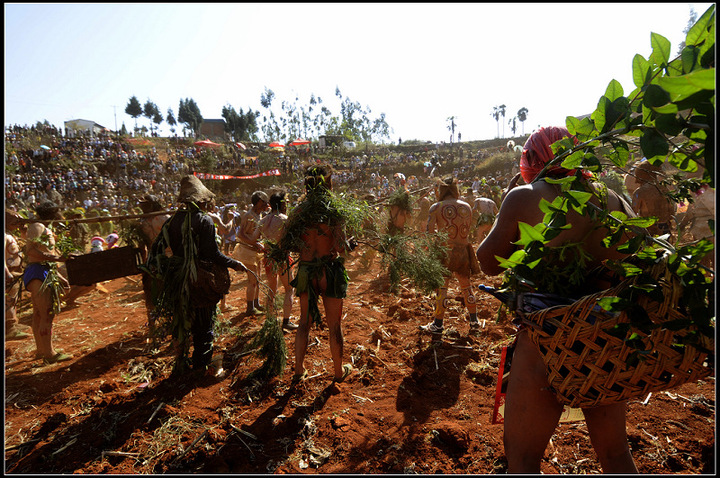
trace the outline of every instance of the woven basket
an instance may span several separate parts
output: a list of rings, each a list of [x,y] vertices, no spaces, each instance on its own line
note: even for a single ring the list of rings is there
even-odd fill
[[[685,336],[691,329],[673,331],[658,327],[648,335],[632,328],[626,337],[635,332],[641,336],[645,351],[635,365],[627,365],[628,356],[637,349],[625,344],[623,339],[610,335],[607,331],[617,324],[630,322],[625,313],[611,314],[599,308],[596,300],[606,296],[616,296],[634,280],[628,279],[614,288],[584,297],[569,305],[553,307],[526,314],[523,321],[528,326],[529,336],[538,348],[548,371],[548,381],[559,402],[570,407],[589,408],[646,396],[648,393],[674,388],[688,382],[693,382],[713,374],[713,356],[690,345],[679,347],[677,338]],[[664,262],[660,262],[650,272],[662,288],[664,299],[661,304],[644,295],[637,301],[655,324],[686,317],[676,307],[683,291],[679,280],[669,272]],[[702,346],[714,353],[714,339],[702,336]]]

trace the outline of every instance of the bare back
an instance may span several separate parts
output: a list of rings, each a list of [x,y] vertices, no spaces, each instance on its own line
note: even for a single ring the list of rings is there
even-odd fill
[[[496,256],[507,258],[518,248],[514,243],[520,238],[518,223],[523,222],[533,226],[543,221],[544,213],[538,208],[541,198],[551,202],[559,195],[559,187],[543,181],[539,181],[530,184],[516,187],[509,192],[501,206],[493,228],[477,250],[477,255],[483,271],[487,274],[498,275],[505,269],[500,268]],[[563,231],[546,245],[550,247],[573,242],[580,242],[584,244],[583,249],[594,258],[594,262],[588,265],[590,269],[607,259],[621,260],[625,256],[612,248],[605,248],[601,242],[607,235],[607,228],[599,227],[588,217],[580,215],[571,209],[567,216],[567,221],[572,227]],[[608,210],[615,211],[632,212],[625,209],[617,196],[610,194],[608,198]],[[597,198],[592,198],[590,202],[599,206]]]
[[[447,198],[432,205],[429,212],[427,227],[428,232],[443,231],[448,234],[448,245],[464,245],[469,243],[469,235],[472,223],[472,210],[469,204],[464,201],[452,198]]]
[[[331,227],[325,224],[320,224],[309,228],[304,233],[302,238],[306,246],[300,252],[300,260],[305,261],[311,261],[323,257],[336,257],[339,253],[339,249],[337,243],[339,233],[336,229],[334,232]]]

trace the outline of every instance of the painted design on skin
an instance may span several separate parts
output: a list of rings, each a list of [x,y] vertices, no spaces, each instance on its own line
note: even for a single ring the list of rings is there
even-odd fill
[[[452,221],[457,215],[457,211],[454,205],[449,205],[447,206],[443,206],[442,211],[442,217],[448,221]]]
[[[463,218],[471,217],[472,211],[470,208],[465,207],[458,207],[457,210],[457,215]]]
[[[461,224],[459,232],[460,232],[460,236],[464,238],[468,237],[469,233],[469,226],[466,224]]]

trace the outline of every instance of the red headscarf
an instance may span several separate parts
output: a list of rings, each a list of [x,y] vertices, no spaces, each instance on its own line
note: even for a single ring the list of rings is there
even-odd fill
[[[529,184],[554,156],[550,145],[559,140],[565,137],[572,137],[567,129],[562,127],[543,127],[531,135],[526,142],[524,146],[520,161],[520,172],[524,181]],[[575,170],[569,170],[556,166],[552,166],[547,172],[556,175],[563,175],[567,176],[574,174]],[[577,139],[573,138],[576,144]]]

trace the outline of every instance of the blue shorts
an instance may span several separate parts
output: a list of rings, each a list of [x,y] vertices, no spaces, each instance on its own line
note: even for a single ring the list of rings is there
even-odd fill
[[[38,279],[44,282],[50,270],[50,266],[40,263],[29,263],[25,269],[23,276],[23,282],[26,287],[33,280]]]

